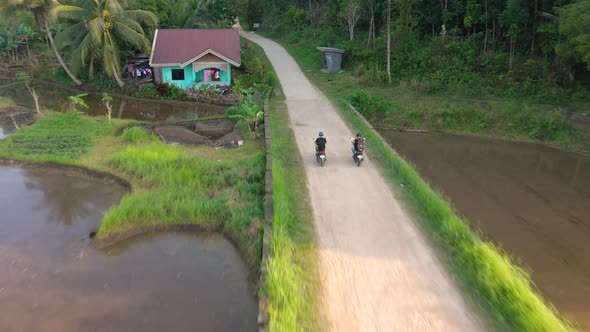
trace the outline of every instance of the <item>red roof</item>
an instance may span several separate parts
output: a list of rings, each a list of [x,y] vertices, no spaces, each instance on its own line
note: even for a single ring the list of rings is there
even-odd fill
[[[185,66],[207,54],[213,54],[237,66],[240,66],[240,46],[239,33],[237,29],[158,29],[155,34],[150,61],[150,65],[176,65]]]

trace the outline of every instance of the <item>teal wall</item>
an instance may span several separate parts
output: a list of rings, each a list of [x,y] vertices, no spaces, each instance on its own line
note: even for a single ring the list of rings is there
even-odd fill
[[[172,67],[162,67],[162,82],[167,83],[173,84],[183,89],[188,89],[193,87],[195,80],[195,74],[192,70],[192,66],[188,66],[184,67],[184,73],[185,75],[184,80],[172,80],[172,69],[182,69],[178,66]]]
[[[188,89],[193,88],[195,82],[197,81],[202,82],[204,78],[203,70],[196,73],[192,71],[192,65],[184,67],[184,73],[185,75],[184,80],[172,80],[172,69],[182,69],[178,66],[170,67],[162,67],[162,82],[167,83],[173,84],[183,89]],[[221,70],[220,76],[220,80],[229,84],[231,84],[231,65],[228,72]]]

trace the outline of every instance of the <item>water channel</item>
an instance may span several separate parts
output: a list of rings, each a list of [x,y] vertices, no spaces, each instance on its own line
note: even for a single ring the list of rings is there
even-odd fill
[[[128,190],[112,180],[92,177],[73,170],[36,166],[0,166],[0,309],[0,331],[253,331],[257,330],[257,303],[248,286],[248,270],[234,247],[221,236],[213,234],[190,234],[174,233],[150,234],[134,238],[103,251],[89,248],[89,233],[98,226],[106,210],[119,201]]]
[[[590,331],[590,246],[590,156],[566,152],[536,144],[520,143],[482,138],[431,133],[425,134],[382,131],[383,136],[397,151],[416,166],[420,174],[448,197],[459,212],[480,228],[486,238],[499,245],[528,268],[536,285],[548,300],[567,318],[575,321],[581,329]]]
[[[217,116],[225,114],[226,107],[202,103],[167,100],[154,100],[134,98],[119,96],[113,96],[113,117],[149,121],[179,120],[210,116]],[[56,85],[35,81],[33,87],[40,97],[39,101],[41,109],[65,110],[69,95],[76,95],[82,91],[75,92],[69,89]],[[33,100],[24,86],[20,84],[10,84],[10,81],[2,81],[0,85],[0,96],[11,98],[16,104],[34,110],[35,106]],[[83,99],[90,108],[86,109],[79,107],[81,111],[84,111],[92,115],[106,115],[106,109],[101,100],[102,94],[90,93]]]

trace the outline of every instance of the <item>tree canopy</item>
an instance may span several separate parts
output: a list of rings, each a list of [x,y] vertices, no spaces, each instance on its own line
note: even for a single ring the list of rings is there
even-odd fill
[[[146,37],[145,27],[152,28],[157,26],[157,17],[149,11],[128,9],[128,2],[116,0],[73,0],[56,6],[50,10],[50,19],[63,21],[69,25],[56,36],[56,42],[61,47],[67,47],[71,50],[72,66],[74,72],[80,72],[82,68],[87,67],[91,78],[94,70],[94,64],[101,63],[103,69],[108,76],[116,79],[121,86],[121,51],[126,45],[134,49],[148,53],[150,52],[150,42]]]

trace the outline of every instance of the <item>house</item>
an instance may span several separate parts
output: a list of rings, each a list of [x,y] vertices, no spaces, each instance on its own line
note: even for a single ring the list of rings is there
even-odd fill
[[[240,43],[238,30],[234,29],[158,29],[155,34],[149,64],[153,68],[155,81],[173,84],[183,89],[195,88],[203,84],[216,84],[231,85],[231,66],[240,67]]]

